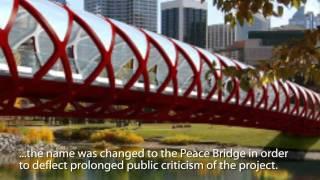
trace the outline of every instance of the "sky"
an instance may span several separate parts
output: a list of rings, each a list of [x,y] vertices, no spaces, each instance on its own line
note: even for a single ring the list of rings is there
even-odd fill
[[[208,7],[208,23],[209,25],[213,24],[217,24],[224,23],[224,18],[223,14],[214,7],[212,5],[212,0],[209,0]],[[289,8],[285,8],[284,14],[282,17],[278,18],[272,17],[271,20],[271,26],[273,27],[277,27],[279,26],[288,24],[288,21],[296,11],[295,7],[290,9]],[[308,0],[306,6],[306,12],[311,11],[312,11],[317,14],[320,13],[320,0]],[[71,5],[77,8],[83,8],[83,0],[67,0]],[[159,1],[159,5],[160,7],[160,2],[165,1],[169,1],[167,0],[161,0]]]

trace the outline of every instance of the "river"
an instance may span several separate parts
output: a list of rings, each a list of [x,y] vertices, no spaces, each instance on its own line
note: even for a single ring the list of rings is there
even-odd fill
[[[20,170],[17,162],[10,162],[9,156],[0,156],[0,179],[3,180],[46,180],[50,179],[55,180],[98,180],[102,179],[119,180],[199,180],[211,180],[263,180],[261,179],[272,180],[289,179],[316,180],[320,179],[320,161],[275,161],[279,170],[262,170],[257,172],[253,170],[247,170],[240,172],[236,170],[218,170],[220,169],[210,170],[205,169],[197,170],[135,170],[128,172],[125,170],[113,170],[109,172],[105,172],[104,170],[95,170],[81,169],[70,172],[70,170]],[[30,159],[20,160],[23,162],[33,163],[38,161],[41,162],[51,161],[58,162],[66,162],[70,163],[74,162],[81,163],[90,161],[97,163],[107,163],[119,161],[119,159],[92,158],[82,159],[67,159],[57,158],[55,159],[41,158],[39,159]],[[162,163],[170,160],[166,159],[152,159],[154,163]],[[211,161],[210,159],[202,159],[198,161],[205,163]],[[181,161],[194,161],[194,159],[185,158]],[[130,162],[141,161],[141,159],[131,159]],[[242,159],[240,162],[252,161],[253,160]]]

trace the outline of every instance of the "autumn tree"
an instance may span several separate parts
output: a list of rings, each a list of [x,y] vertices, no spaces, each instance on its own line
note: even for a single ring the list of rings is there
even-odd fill
[[[255,69],[249,69],[241,70],[231,67],[225,69],[224,73],[229,76],[235,76],[239,78],[243,87],[247,88],[271,82],[278,79],[294,79],[298,77],[302,78],[304,83],[307,83],[315,85],[317,90],[320,90],[320,43],[320,29],[306,30],[303,40],[288,42],[274,48],[273,56],[271,59],[262,61]],[[225,22],[234,26],[238,23],[242,25],[245,23],[252,24],[254,20],[253,15],[257,13],[262,14],[266,19],[272,16],[281,18],[284,12],[284,8],[295,8],[297,9],[306,4],[307,0],[213,0],[213,5],[225,14]]]

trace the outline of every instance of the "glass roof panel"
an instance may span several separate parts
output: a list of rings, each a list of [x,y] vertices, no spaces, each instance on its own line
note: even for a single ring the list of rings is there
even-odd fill
[[[292,87],[293,90],[295,94],[299,99],[300,95],[297,88],[296,84],[292,83],[294,82],[286,81],[287,84],[291,87]]]
[[[307,99],[307,94],[305,90],[305,88],[301,87],[303,86],[297,85],[297,87],[302,94],[305,99]]]
[[[177,56],[177,52],[175,47],[173,43],[165,37],[159,34],[145,30],[145,32],[159,44],[165,52],[174,66],[175,63],[176,57]]]
[[[286,83],[282,81],[280,81],[281,84],[284,88],[286,92],[290,94],[290,92],[288,91],[290,91],[288,86],[287,83]]]
[[[5,29],[5,28],[7,25],[10,19],[10,15],[11,16],[14,4],[14,1],[12,0],[2,0],[1,3],[0,20],[0,29]]]
[[[29,3],[40,12],[53,29],[60,40],[61,41],[63,41],[66,35],[68,28],[68,21],[69,17],[67,11],[61,7],[54,3],[48,1],[38,0],[28,0],[27,2]]]
[[[143,33],[136,28],[132,26],[126,24],[119,21],[118,21],[111,19],[111,21],[127,35],[135,45],[140,53],[143,59],[145,59],[146,58],[148,45],[146,37]]]
[[[228,66],[236,66],[234,62],[228,58],[219,54],[214,54],[217,56]]]
[[[313,103],[317,102],[316,101],[314,94],[311,90],[307,89],[304,89],[308,92],[307,93],[311,98]]]
[[[187,44],[180,41],[176,40],[173,39],[174,42],[183,49],[186,54],[190,57],[194,64],[198,72],[200,69],[201,63],[199,54],[198,53],[194,48]]]
[[[216,69],[221,69],[221,66],[219,61],[216,56],[215,56],[211,53],[203,49],[199,48],[197,48],[206,58],[212,62],[215,62],[216,66],[215,65]]]
[[[107,51],[109,51],[111,46],[112,40],[112,28],[110,24],[105,20],[95,15],[81,10],[76,10],[72,10],[87,23],[95,33],[104,46]]]
[[[250,68],[255,69],[253,67],[245,64],[241,62],[234,60],[233,61],[234,63],[238,65],[241,69],[246,69]]]
[[[314,95],[316,99],[317,102],[320,103],[320,95],[318,93],[314,93]]]

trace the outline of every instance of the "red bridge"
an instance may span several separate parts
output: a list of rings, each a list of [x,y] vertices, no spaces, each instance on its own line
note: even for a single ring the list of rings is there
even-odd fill
[[[226,77],[221,73],[222,69],[228,66],[233,66],[237,68],[252,68],[241,63],[190,45],[144,30],[136,28],[109,18],[99,17],[83,11],[41,0],[0,0],[0,115],[19,116],[91,117],[96,118],[116,118],[137,119],[147,122],[180,122],[207,123],[273,129],[303,135],[320,135],[320,98],[319,94],[291,82],[285,81],[274,82],[261,88],[251,89],[247,91],[241,89],[239,79]],[[215,72],[211,74],[206,73],[215,65]],[[217,84],[222,81],[222,86]]]

